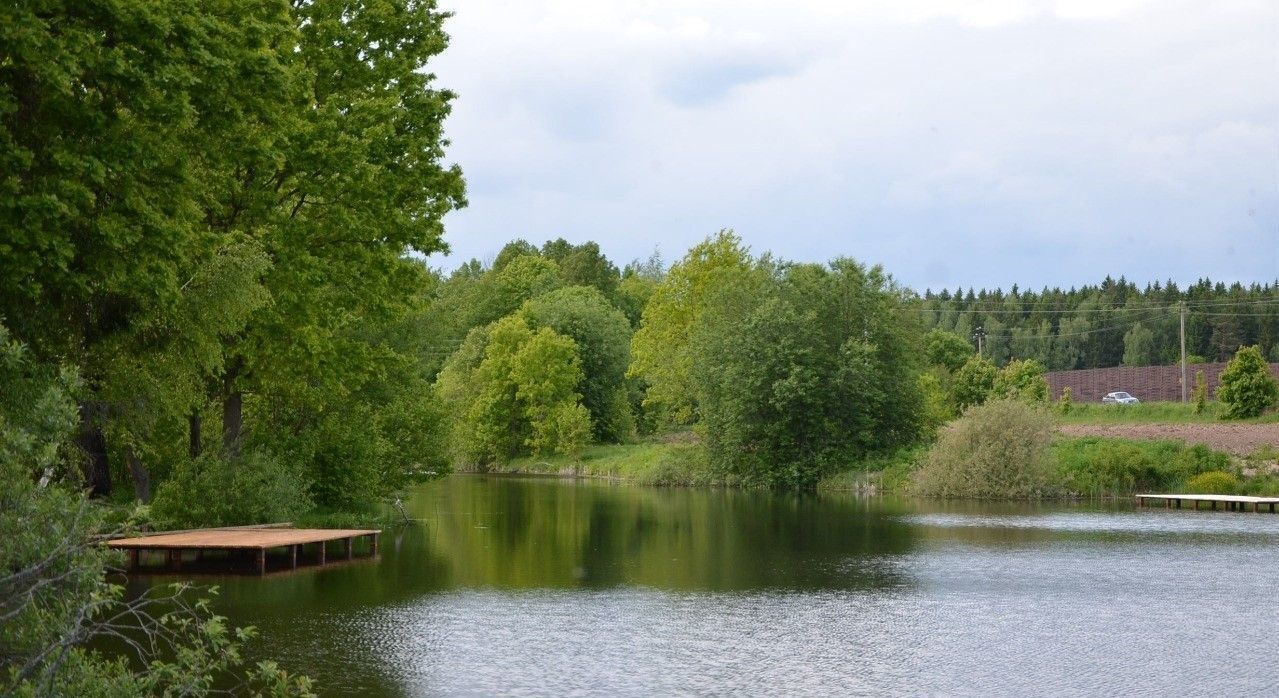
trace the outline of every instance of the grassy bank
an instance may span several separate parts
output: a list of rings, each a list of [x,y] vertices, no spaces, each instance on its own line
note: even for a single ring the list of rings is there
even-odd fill
[[[687,439],[667,440],[653,439],[636,443],[596,445],[586,448],[578,457],[560,456],[516,459],[504,464],[490,464],[483,472],[517,474],[536,474],[578,477],[614,478],[645,485],[714,486],[729,484],[723,478],[712,473],[699,446]]]
[[[1081,437],[1057,436],[1051,446],[1057,493],[1064,498],[1124,497],[1141,491],[1186,492],[1223,489],[1240,494],[1279,494],[1279,453],[1266,451],[1243,459],[1203,446],[1168,440],[1139,440],[1089,436]],[[683,434],[624,444],[598,445],[586,449],[577,457],[524,458],[486,467],[483,472],[617,479],[641,485],[678,486],[731,486],[736,485],[711,471],[696,441]],[[858,462],[819,481],[818,492],[854,492],[909,495],[913,472],[926,460],[930,445],[919,445]],[[1147,415],[1179,413],[1155,402]],[[1203,473],[1215,473],[1205,481]]]
[[[1167,402],[1145,402],[1133,405],[1087,404],[1074,404],[1069,412],[1056,414],[1060,424],[1176,424],[1199,423],[1222,423],[1224,408],[1219,402],[1209,401],[1202,413],[1196,414],[1194,403]],[[1273,412],[1253,419],[1241,420],[1231,420],[1230,423],[1279,423],[1279,413]]]
[[[1279,496],[1279,452],[1260,451],[1247,458],[1237,458],[1201,445],[1189,445],[1176,441],[1144,441],[1098,437],[1057,437],[1051,447],[1056,493],[1061,498],[1097,498],[1129,496],[1138,492],[1165,492],[1243,494]],[[825,478],[818,485],[818,491],[850,491],[910,495],[912,474],[927,458],[928,448],[920,446],[871,460]]]

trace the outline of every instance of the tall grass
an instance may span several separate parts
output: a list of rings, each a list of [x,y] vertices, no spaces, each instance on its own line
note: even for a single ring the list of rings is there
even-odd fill
[[[1206,423],[1221,422],[1225,409],[1219,402],[1209,401],[1202,413],[1196,414],[1194,402],[1145,402],[1133,405],[1089,404],[1074,403],[1069,412],[1056,414],[1058,422],[1064,424],[1081,424]],[[1279,423],[1279,413],[1272,413],[1257,418],[1235,421],[1247,423]]]
[[[1187,445],[1174,441],[1144,441],[1091,437],[1057,439],[1051,448],[1056,464],[1056,478],[1065,493],[1077,496],[1110,496],[1129,495],[1139,491],[1160,492],[1185,491],[1199,474],[1231,470],[1232,464],[1229,455],[1201,445]]]

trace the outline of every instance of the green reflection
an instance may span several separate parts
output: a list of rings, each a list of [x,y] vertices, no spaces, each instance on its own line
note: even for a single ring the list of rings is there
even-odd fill
[[[450,563],[449,587],[489,587],[509,589],[640,586],[671,590],[848,589],[904,584],[885,563],[884,557],[909,551],[914,536],[911,529],[891,516],[894,510],[847,498],[824,498],[722,490],[636,487],[595,482],[530,478],[457,476],[420,491],[408,508],[429,530],[429,546]]]

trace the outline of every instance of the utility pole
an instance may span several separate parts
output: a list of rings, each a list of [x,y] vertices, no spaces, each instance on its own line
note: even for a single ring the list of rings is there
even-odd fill
[[[1186,311],[1186,304],[1184,300],[1179,302],[1180,309],[1180,334],[1181,378],[1181,402],[1187,403],[1187,373],[1186,354],[1185,333]]]
[[[977,340],[978,348],[978,356],[981,357],[983,352],[983,341],[985,334],[983,327],[979,326],[974,330],[973,337]]]

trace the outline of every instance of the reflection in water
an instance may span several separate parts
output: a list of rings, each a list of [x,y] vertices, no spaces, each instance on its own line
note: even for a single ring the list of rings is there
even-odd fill
[[[547,479],[455,476],[422,488],[407,506],[417,523],[385,532],[382,558],[376,562],[274,577],[221,579],[220,612],[262,630],[253,650],[315,677],[326,693],[372,695],[490,694],[849,693],[1056,694],[1181,691],[1203,689],[1276,692],[1270,669],[1279,658],[1279,644],[1270,640],[1279,516],[1134,510],[1121,505],[1102,506],[908,502],[705,490],[661,489]]]
[[[471,588],[607,588],[625,585],[675,590],[717,590],[851,588],[879,587],[901,583],[881,559],[908,550],[913,528],[855,499],[821,500],[811,496],[779,496],[747,492],[635,487],[549,479],[457,477],[447,481],[414,502],[410,513],[426,522],[427,547],[455,563],[441,586]]]

